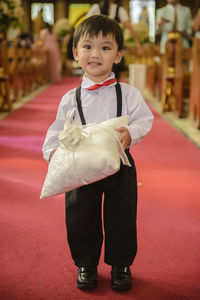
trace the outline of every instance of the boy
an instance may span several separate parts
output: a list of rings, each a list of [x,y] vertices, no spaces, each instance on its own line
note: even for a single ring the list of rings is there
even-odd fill
[[[127,147],[138,143],[151,130],[153,116],[139,92],[134,88],[124,83],[120,83],[122,96],[120,100],[120,92],[116,90],[117,83],[111,70],[114,63],[119,63],[123,54],[123,34],[119,25],[113,20],[105,16],[100,15],[87,18],[76,29],[74,35],[73,53],[84,73],[79,97],[76,93],[76,88],[64,95],[59,106],[56,119],[48,130],[43,149],[45,160],[50,159],[58,145],[58,132],[63,129],[67,112],[76,106],[76,112],[74,117],[80,125],[94,122],[99,123],[114,117],[122,115],[130,115],[130,121],[127,127],[122,127],[117,129],[120,133],[120,140],[132,166],[128,167],[121,164],[120,170],[113,175],[96,182],[66,193],[66,214],[67,236],[73,260],[78,269],[77,287],[81,289],[89,289],[97,286],[97,266],[99,261],[103,239],[102,220],[101,211],[102,197],[104,193],[104,214],[103,218],[105,235],[105,263],[111,265],[111,287],[116,290],[125,290],[131,288],[131,275],[130,266],[133,262],[137,250],[136,227],[137,186],[135,165]],[[77,97],[80,101],[78,106]]]

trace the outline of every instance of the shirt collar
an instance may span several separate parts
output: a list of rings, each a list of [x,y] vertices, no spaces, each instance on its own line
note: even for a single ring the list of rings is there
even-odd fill
[[[175,6],[171,4],[168,4],[168,7],[170,7],[170,9],[176,9],[174,8],[178,9],[180,7],[180,3],[177,3]]]
[[[87,76],[83,75],[81,87],[85,89],[87,89],[95,84],[96,83],[86,77]],[[105,81],[100,82],[100,84],[109,79],[114,78],[115,78],[115,75],[112,71],[110,75],[110,76],[104,80]],[[114,83],[109,86],[111,86],[117,84],[115,83]]]

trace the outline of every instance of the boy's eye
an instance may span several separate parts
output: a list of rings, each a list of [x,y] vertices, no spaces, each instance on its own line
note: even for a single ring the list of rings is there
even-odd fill
[[[85,45],[84,48],[87,49],[91,49],[91,46],[89,45]]]
[[[111,49],[107,46],[103,46],[102,49],[104,50],[108,50]]]

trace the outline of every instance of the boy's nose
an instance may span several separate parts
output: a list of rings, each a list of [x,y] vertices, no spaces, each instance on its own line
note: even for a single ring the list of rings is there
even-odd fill
[[[91,56],[94,57],[100,57],[100,51],[97,49],[93,49]]]

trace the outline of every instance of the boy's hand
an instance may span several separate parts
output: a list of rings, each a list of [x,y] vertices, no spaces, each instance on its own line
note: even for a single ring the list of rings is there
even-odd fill
[[[169,23],[171,21],[169,20],[164,18],[160,18],[159,23],[158,21],[158,26],[161,26],[165,24],[165,23]]]
[[[56,150],[57,149],[53,150],[52,151],[50,154],[49,161],[50,161],[52,157]]]
[[[121,133],[120,134],[119,139],[121,143],[124,150],[129,146],[131,142],[131,138],[128,130],[126,127],[121,127],[115,130]]]

